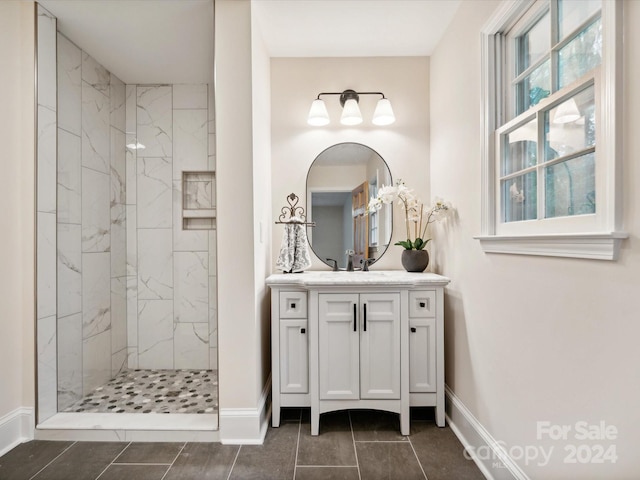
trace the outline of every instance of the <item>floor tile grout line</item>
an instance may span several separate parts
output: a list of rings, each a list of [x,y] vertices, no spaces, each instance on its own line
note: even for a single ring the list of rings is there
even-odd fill
[[[125,450],[130,446],[132,442],[128,442],[120,452],[102,471],[96,478],[95,480],[99,480],[99,479],[106,471],[110,466],[114,464],[115,460],[120,457]]]
[[[123,450],[115,457],[111,463],[116,463],[117,460],[128,447],[131,446],[132,442],[127,442],[127,444]]]
[[[32,480],[55,461],[72,447],[79,442],[75,441],[74,442],[57,455],[57,456],[50,461],[48,463],[32,476],[31,476],[29,480]]]
[[[299,468],[303,469],[308,468],[358,468],[358,465],[300,465]]]
[[[294,471],[293,480],[295,480],[297,474],[298,460],[299,447],[301,431],[302,421],[302,409],[300,409],[300,412],[298,420],[299,424],[299,428],[298,433],[296,447],[296,453],[294,465]]]
[[[164,480],[164,479],[167,475],[175,463],[177,459],[178,459],[185,448],[187,444],[185,441],[177,454],[163,475],[160,480]]]
[[[352,424],[351,411],[347,411],[348,415],[353,444],[354,452],[356,463],[358,475],[359,480],[363,480],[361,478],[361,474],[360,470],[358,457],[356,444],[355,437]]]
[[[242,445],[239,445],[238,450],[235,457],[227,478],[227,480],[229,480],[231,477],[233,470],[235,467],[237,460],[239,456],[240,451],[242,447]]]
[[[127,466],[171,466],[173,462],[169,463],[160,463],[156,462],[152,463],[144,462],[112,462],[113,465],[120,466],[120,465]]]
[[[410,437],[408,440],[415,457],[420,468],[424,476],[425,480],[428,480],[426,473],[423,468],[421,463],[417,455],[417,453],[410,439]]]
[[[390,443],[407,444],[409,440],[357,440],[359,441],[355,441],[355,443]]]

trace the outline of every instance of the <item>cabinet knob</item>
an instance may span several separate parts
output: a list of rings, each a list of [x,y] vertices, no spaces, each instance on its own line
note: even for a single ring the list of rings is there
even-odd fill
[[[295,309],[296,307],[296,303],[291,303],[290,306],[291,309]]]
[[[412,333],[416,333],[417,330],[416,327],[411,327],[410,330]]]
[[[301,334],[305,334],[306,332],[306,328],[301,328],[300,331]]]
[[[426,307],[426,303],[424,302],[420,302],[419,305],[421,308],[425,308]]]

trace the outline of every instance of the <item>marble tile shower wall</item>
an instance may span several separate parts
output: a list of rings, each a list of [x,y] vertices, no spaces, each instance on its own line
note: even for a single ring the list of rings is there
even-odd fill
[[[37,12],[37,43],[38,59],[37,118],[38,122],[37,139],[37,236],[36,240],[37,256],[37,299],[36,306],[37,328],[38,412],[38,421],[42,421],[56,413],[56,376],[57,372],[56,351],[57,342],[56,321],[57,308],[56,261],[56,146],[57,142],[56,51],[55,46],[57,25],[55,17],[38,5]]]
[[[126,267],[128,363],[129,368],[187,368],[194,369],[217,368],[216,262],[216,230],[182,230],[182,171],[215,171],[214,132],[212,97],[207,85],[126,85],[126,124],[127,144],[136,140],[147,147],[142,150],[126,150]]]
[[[125,84],[58,32],[57,37],[58,67],[57,71],[58,97],[57,236],[57,276],[58,408],[62,410],[108,380],[126,366],[127,341],[126,334],[125,173]]]

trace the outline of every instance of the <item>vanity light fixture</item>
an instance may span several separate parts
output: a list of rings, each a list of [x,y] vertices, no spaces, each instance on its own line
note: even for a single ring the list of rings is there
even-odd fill
[[[379,126],[389,125],[395,122],[395,117],[390,102],[382,92],[359,92],[349,89],[342,92],[325,92],[319,93],[317,97],[313,102],[310,109],[308,117],[308,124],[314,126],[322,126],[327,125],[330,121],[327,109],[325,103],[320,97],[326,95],[339,95],[340,103],[343,109],[340,121],[343,125],[358,125],[363,121],[359,106],[359,95],[380,95],[381,97],[378,102],[372,119],[372,123]]]

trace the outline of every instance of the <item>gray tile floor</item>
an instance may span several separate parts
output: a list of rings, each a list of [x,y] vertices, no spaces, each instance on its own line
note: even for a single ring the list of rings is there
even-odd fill
[[[400,436],[398,416],[384,412],[362,411],[337,412],[321,415],[320,436],[311,437],[308,409],[284,409],[280,428],[269,428],[263,446],[233,446],[214,443],[137,443],[32,441],[19,446],[0,458],[0,479],[5,480],[207,480],[211,479],[268,480],[272,479],[321,480],[409,480],[413,479],[444,480],[484,479],[474,462],[464,459],[462,446],[449,428],[437,428],[430,409],[412,409],[411,436]]]

